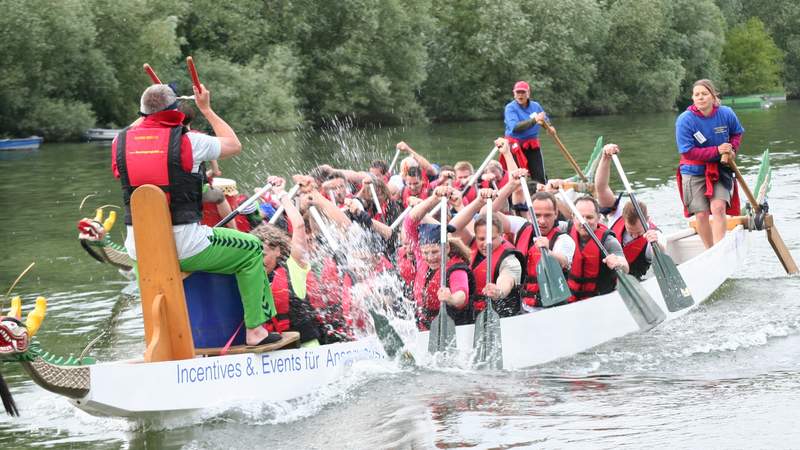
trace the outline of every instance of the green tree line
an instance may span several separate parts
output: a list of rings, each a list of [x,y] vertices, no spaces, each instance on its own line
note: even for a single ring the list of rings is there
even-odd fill
[[[120,127],[136,117],[139,95],[149,82],[141,67],[147,61],[164,81],[176,81],[182,94],[191,93],[183,56],[193,54],[204,83],[212,92],[212,104],[238,131],[257,132],[320,125],[336,117],[349,116],[357,123],[395,124],[429,120],[466,120],[498,118],[515,80],[529,80],[534,98],[555,115],[598,114],[668,110],[687,102],[693,80],[711,77],[728,96],[784,89],[789,97],[800,97],[800,3],[793,0],[467,0],[161,0],[0,0],[0,135],[43,134],[48,140],[76,140],[84,129],[95,126]]]

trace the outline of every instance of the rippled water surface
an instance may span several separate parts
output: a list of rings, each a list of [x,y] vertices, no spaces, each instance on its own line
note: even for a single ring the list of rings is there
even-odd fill
[[[590,448],[798,448],[800,444],[800,279],[785,276],[763,234],[751,235],[749,257],[738,272],[696,311],[647,333],[627,336],[583,353],[528,370],[497,372],[429,368],[403,369],[390,362],[359,363],[340,382],[308,398],[289,403],[231,405],[215,410],[175,415],[144,422],[91,417],[30,382],[17,365],[0,365],[21,410],[21,418],[0,417],[0,448],[14,448]],[[0,154],[0,221],[4,259],[0,259],[0,288],[3,292],[32,260],[37,264],[15,290],[30,305],[37,294],[49,298],[48,314],[39,336],[44,348],[58,354],[78,353],[93,339],[102,334],[92,353],[102,360],[139,357],[144,349],[139,300],[119,293],[129,285],[113,268],[95,263],[79,248],[75,223],[99,205],[120,203],[119,187],[109,174],[109,148],[92,144],[45,144],[40,150]],[[245,154],[222,165],[225,176],[237,178],[241,190],[255,188],[268,173],[286,174],[309,168],[316,161],[363,168],[373,157],[391,158],[394,145],[401,138],[434,161],[450,163],[466,158],[478,164],[501,129],[499,123],[481,122],[412,128],[353,130],[344,126],[324,134],[291,133],[244,137]],[[668,232],[684,225],[675,188],[674,114],[562,119],[555,123],[564,142],[583,166],[598,134],[623,147],[622,161],[657,222]],[[770,206],[781,234],[796,258],[800,258],[800,155],[800,104],[789,102],[766,111],[752,110],[738,113],[747,131],[739,165],[752,185],[761,151],[771,149],[774,175]],[[551,176],[568,174],[569,168],[550,141],[544,140],[547,169]],[[115,240],[122,242],[122,226],[111,231]],[[91,194],[81,212],[80,201]]]

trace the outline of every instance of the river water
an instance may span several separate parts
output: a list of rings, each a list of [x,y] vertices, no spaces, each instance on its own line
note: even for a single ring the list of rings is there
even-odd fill
[[[248,404],[145,422],[93,417],[33,384],[14,363],[0,366],[22,412],[19,418],[0,417],[0,448],[579,448],[800,448],[800,323],[799,278],[786,276],[762,233],[751,235],[749,257],[731,279],[694,312],[645,334],[630,335],[569,358],[526,370],[498,372],[427,368],[403,369],[390,362],[359,364],[338,383],[309,398],[286,404]],[[88,342],[103,333],[91,354],[103,360],[140,357],[144,348],[139,300],[120,293],[129,283],[111,267],[94,262],[79,246],[75,224],[80,217],[92,216],[95,206],[121,203],[118,184],[110,177],[109,148],[93,144],[46,144],[37,151],[0,153],[0,225],[4,258],[0,259],[0,288],[3,292],[31,261],[37,264],[15,289],[29,309],[36,295],[45,295],[49,303],[47,317],[38,336],[44,348],[58,354],[79,353]],[[434,162],[452,163],[463,158],[479,164],[501,130],[499,121],[362,130],[338,124],[325,133],[287,133],[244,137],[244,154],[221,165],[225,175],[238,179],[240,191],[257,187],[268,174],[289,174],[325,161],[348,167],[364,167],[373,157],[391,158],[396,141],[403,139]],[[656,222],[667,232],[684,226],[675,186],[674,114],[559,119],[554,123],[563,141],[583,167],[598,135],[622,147],[621,159]],[[739,165],[752,186],[761,152],[769,147],[774,174],[769,206],[787,246],[800,260],[800,170],[800,103],[779,103],[769,110],[745,110],[737,112],[746,130]],[[550,140],[542,140],[549,176],[569,176],[569,168]],[[121,243],[124,226],[116,225],[112,237]]]

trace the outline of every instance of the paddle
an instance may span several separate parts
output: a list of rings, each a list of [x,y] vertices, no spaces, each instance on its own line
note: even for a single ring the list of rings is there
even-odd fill
[[[369,186],[373,202],[375,205],[377,215],[378,214],[382,214],[382,211],[380,203],[375,187],[373,183],[369,183]]]
[[[634,277],[626,273],[617,266],[614,270],[617,276],[617,291],[634,319],[639,326],[641,331],[648,331],[666,319],[666,314],[658,306],[652,298]],[[580,223],[588,235],[592,238],[603,254],[604,258],[610,255],[589,225],[563,190],[562,188],[559,193],[563,202],[568,205],[574,216]]]
[[[144,71],[146,72],[151,79],[154,84],[162,84],[160,80],[152,68],[148,63],[144,63],[143,66]]]
[[[214,227],[218,227],[223,226],[229,222],[233,219],[238,215],[246,208],[254,202],[259,198],[267,191],[273,186],[268,182],[264,187],[260,189],[253,195],[244,202],[237,207],[237,208],[216,224],[215,223]]]
[[[438,314],[431,323],[430,328],[428,344],[428,349],[429,353],[442,352],[447,351],[455,347],[455,343],[456,333],[454,320],[448,315],[446,302],[440,300],[440,306]],[[447,243],[447,197],[441,198],[440,217],[440,287],[447,287],[446,267],[447,255],[446,249]]]
[[[398,159],[400,154],[400,150],[398,149],[397,148],[394,156],[388,169],[387,174],[390,175],[393,173],[393,169]]]
[[[384,348],[385,352],[391,359],[398,355],[404,344],[402,339],[399,334],[389,322],[388,318],[378,311],[368,301],[368,310],[373,319],[376,333]],[[339,245],[322,219],[316,207],[312,204],[309,208],[309,212],[312,218],[322,233],[332,250],[334,255],[338,254],[340,249]],[[409,353],[405,351],[404,356],[407,362],[413,363],[415,358]]]
[[[495,155],[499,150],[498,146],[493,146],[489,154],[482,163],[474,174],[470,178],[465,186],[463,186],[461,192],[462,196],[467,192],[470,187],[474,184],[488,165]]]
[[[193,85],[196,87],[198,92],[202,93],[201,83],[200,82],[195,65],[191,56],[186,57],[186,61],[189,73],[192,80]]]
[[[653,253],[652,267],[667,308],[672,313],[694,305],[694,301],[686,283],[671,257],[662,251],[659,245],[651,242],[650,246]],[[641,223],[644,231],[649,229],[648,221],[644,214],[624,171],[617,155],[613,154],[612,159]],[[619,236],[620,241],[623,236]]]
[[[565,279],[562,267],[559,263],[549,252],[547,247],[540,248],[541,256],[537,265],[536,271],[537,281],[539,288],[540,303],[544,307],[554,306],[565,302],[572,295]],[[528,208],[529,218],[533,226],[535,237],[541,237],[541,232],[536,218],[534,212],[531,198],[525,177],[520,177],[520,181],[523,192]]]
[[[565,147],[556,133],[552,133],[551,135],[554,140],[565,158],[568,161],[582,181],[588,182],[588,179],[580,168],[575,160],[569,151]],[[539,122],[539,124],[549,132],[551,128],[550,124],[546,121]]]
[[[798,274],[798,267],[774,224],[774,220],[771,214],[764,211],[764,226],[767,233],[767,238],[779,260],[788,274]],[[739,184],[757,215],[762,213],[761,205],[759,205],[733,159],[728,159],[727,164],[734,171]]]
[[[399,225],[413,208],[412,206],[407,206],[404,210],[395,220],[390,226],[390,229],[394,230]]]
[[[285,211],[285,207],[281,204],[270,219],[268,223],[271,224],[275,224],[280,217]],[[291,200],[295,196],[299,189],[300,185],[297,184],[292,187],[288,193],[288,199]]]
[[[502,346],[500,320],[499,314],[494,310],[492,299],[487,296],[485,309],[481,311],[475,321],[473,345],[474,351],[474,362],[477,367],[483,367],[495,369],[502,369]],[[493,271],[492,260],[493,247],[492,242],[492,198],[486,198],[486,227],[486,284],[491,284]]]

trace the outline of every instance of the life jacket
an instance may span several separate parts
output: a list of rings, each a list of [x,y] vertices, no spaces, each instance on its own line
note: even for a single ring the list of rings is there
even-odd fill
[[[473,249],[470,267],[471,267],[476,281],[476,289],[473,304],[473,309],[475,313],[482,311],[485,307],[486,297],[482,293],[486,285],[487,266],[485,258],[480,259],[475,239],[472,244]],[[493,273],[492,280],[496,281],[500,271],[500,267],[504,259],[508,257],[516,257],[523,269],[525,266],[523,255],[512,246],[509,242],[502,240],[500,245],[492,251]],[[498,313],[502,318],[519,314],[521,306],[520,303],[520,285],[516,285],[505,298],[499,299],[493,299],[493,304]],[[523,280],[521,280],[524,284],[524,271],[523,274]]]
[[[540,143],[538,137],[534,138],[526,139],[521,140],[507,135],[505,137],[509,144],[513,156],[518,167],[523,168],[528,168],[527,157],[526,157],[523,150],[528,149],[536,151],[540,151]],[[500,158],[500,162],[504,170],[507,172],[508,168],[504,158]]]
[[[528,236],[528,249],[522,250],[519,245],[519,238],[517,248],[520,251],[525,251],[526,255],[526,272],[525,283],[521,291],[521,299],[528,307],[536,307],[541,306],[539,295],[539,286],[537,276],[537,266],[541,257],[541,252],[538,246],[532,245],[533,239]],[[549,240],[549,249],[553,250],[556,240],[564,233],[560,231],[556,224],[546,236]],[[518,236],[523,232],[525,228],[534,229],[530,223],[526,223],[519,231]]]
[[[351,291],[354,281],[353,275],[348,271],[343,270],[341,274],[338,266],[332,258],[324,258],[320,274],[316,274],[313,270],[309,272],[307,279],[307,294],[311,306],[319,312],[318,320],[322,330],[320,338],[322,344],[354,340],[350,318],[351,298]]]
[[[132,218],[130,208],[130,198],[136,188],[145,184],[152,184],[161,188],[166,194],[173,225],[196,223],[202,219],[202,194],[203,174],[191,172],[193,164],[192,145],[182,125],[184,114],[175,110],[168,110],[149,115],[138,125],[126,128],[118,134],[112,145],[112,171],[121,180],[125,213],[125,223],[132,226]]]
[[[567,283],[573,295],[567,301],[572,302],[613,291],[616,283],[616,274],[602,262],[603,254],[592,238],[582,245],[578,234],[577,227],[570,223],[568,233],[576,243],[576,249],[572,261],[571,268],[567,275]],[[604,225],[598,224],[595,234],[602,244],[608,235],[615,235]]]
[[[401,198],[404,209],[408,206],[408,199],[413,196],[423,200],[429,197],[427,186],[428,186],[427,182],[423,182],[423,185],[419,193],[415,195],[411,194],[410,190],[405,184],[401,192]]]
[[[626,244],[622,244],[623,235],[626,230],[624,218],[620,216],[612,225],[611,229],[615,235],[619,238],[626,259],[629,265],[629,274],[641,280],[648,270],[651,264],[647,259],[646,255],[647,241],[644,236],[640,236],[630,241]],[[656,229],[655,224],[649,223],[649,229]]]
[[[416,307],[417,326],[421,330],[428,330],[433,319],[439,314],[440,302],[437,295],[440,287],[440,278],[439,267],[427,269],[424,277],[415,284],[413,295]],[[476,285],[474,275],[467,265],[459,258],[453,257],[447,262],[446,271],[447,280],[454,271],[461,270],[466,272],[468,280],[469,295],[463,308],[458,310],[450,305],[446,307],[448,314],[454,320],[456,325],[463,325],[471,322],[471,298],[474,294]]]
[[[285,263],[280,263],[269,275],[270,286],[276,308],[277,314],[272,320],[267,322],[264,326],[271,332],[282,332],[288,330],[292,330],[300,332],[300,342],[306,342],[320,337],[319,325],[316,320],[316,314],[307,299],[298,297]]]

